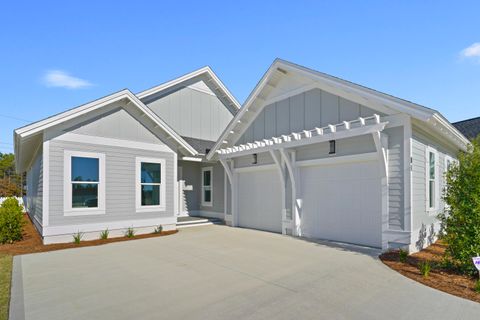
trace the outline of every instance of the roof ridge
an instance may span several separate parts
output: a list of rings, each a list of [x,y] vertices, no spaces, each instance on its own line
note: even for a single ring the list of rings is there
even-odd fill
[[[461,123],[470,121],[480,119],[480,116],[475,117],[471,118],[458,121],[451,123],[454,124],[459,124]]]

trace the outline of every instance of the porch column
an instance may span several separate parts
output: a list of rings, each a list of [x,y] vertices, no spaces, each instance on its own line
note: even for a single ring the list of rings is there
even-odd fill
[[[281,155],[276,153],[278,152],[274,150],[268,150],[271,156],[275,163],[280,180],[281,186],[281,197],[282,209],[281,213],[282,227],[282,234],[286,234],[286,229],[292,229],[293,231],[291,220],[287,219],[286,212],[286,176],[285,167],[281,158]]]
[[[388,135],[379,131],[372,132],[373,139],[376,147],[379,162],[380,166],[381,186],[382,202],[381,206],[382,214],[382,250],[386,250],[388,247],[388,240],[386,234],[389,228],[389,193],[388,170]]]
[[[230,221],[232,226],[237,226],[236,217],[236,205],[237,201],[236,186],[236,175],[233,171],[233,166],[228,163],[226,159],[220,158],[219,160],[223,167],[229,182],[231,194],[231,212],[230,210],[231,219]],[[224,202],[225,210],[225,214],[227,211],[226,209],[228,204],[227,201],[227,190],[225,187],[225,204]],[[227,215],[224,216],[225,221],[229,220]],[[226,185],[226,180],[225,183]]]
[[[291,152],[291,157],[283,148],[279,149],[282,156],[282,158],[288,170],[289,176],[291,182],[292,190],[292,217],[293,223],[292,234],[295,236],[302,236],[301,227],[301,217],[302,203],[300,185],[300,176],[298,167],[296,165],[296,155],[295,151]]]

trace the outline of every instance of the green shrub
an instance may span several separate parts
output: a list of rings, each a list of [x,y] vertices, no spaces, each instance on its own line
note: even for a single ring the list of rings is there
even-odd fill
[[[399,258],[400,262],[405,263],[407,260],[408,255],[408,251],[401,249],[399,251]]]
[[[163,231],[163,227],[164,226],[160,225],[155,228],[153,233],[157,234],[162,232]]]
[[[18,241],[22,239],[22,231],[24,223],[23,214],[23,206],[19,204],[18,199],[11,197],[4,200],[0,207],[0,243],[13,243],[14,241]]]
[[[131,227],[130,227],[126,230],[125,235],[125,237],[129,238],[133,238],[135,234],[135,232],[133,228]]]
[[[480,293],[480,280],[478,280],[475,282],[475,286],[474,288],[475,292]]]
[[[108,239],[109,233],[108,227],[107,229],[101,232],[100,237],[101,240],[105,240]]]
[[[429,261],[423,261],[419,263],[419,269],[421,274],[426,278],[428,277],[431,270],[431,265]]]
[[[443,197],[448,206],[446,211],[439,215],[442,224],[443,234],[442,239],[446,245],[446,254],[458,270],[466,274],[472,275],[476,274],[476,270],[472,262],[472,257],[477,255],[480,250],[480,136],[474,140],[469,148],[468,152],[459,154],[459,162],[451,167],[446,176],[447,186],[444,191]]]
[[[83,233],[79,232],[77,232],[77,233],[73,235],[73,242],[76,244],[80,244],[81,240],[83,237]]]

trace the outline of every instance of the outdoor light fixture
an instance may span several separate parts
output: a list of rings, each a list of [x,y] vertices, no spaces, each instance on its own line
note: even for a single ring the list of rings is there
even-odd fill
[[[335,154],[336,152],[336,141],[334,140],[330,140],[329,143],[329,154]]]
[[[253,154],[253,160],[252,164],[257,164],[257,154],[255,154],[257,153]]]

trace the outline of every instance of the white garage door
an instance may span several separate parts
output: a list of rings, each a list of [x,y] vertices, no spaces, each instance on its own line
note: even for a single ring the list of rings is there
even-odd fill
[[[275,170],[266,170],[264,171],[243,172],[238,174],[238,223],[240,227],[250,228],[274,232],[281,232],[282,223],[281,218],[281,192],[278,174]]]
[[[301,223],[302,227],[302,234],[307,237],[345,242],[376,247],[381,247],[381,183],[377,160],[359,163],[305,167],[301,168],[301,184],[303,196],[303,206]]]

